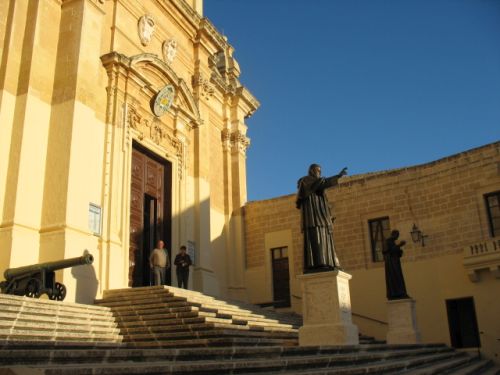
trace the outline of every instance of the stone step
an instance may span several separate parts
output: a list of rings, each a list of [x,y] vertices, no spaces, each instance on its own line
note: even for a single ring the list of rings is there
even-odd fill
[[[207,296],[198,292],[167,286],[165,286],[162,290],[161,287],[148,287],[152,289],[132,288],[134,289],[121,289],[121,293],[111,293],[116,290],[105,291],[103,299],[97,301],[100,305],[109,303],[117,303],[117,306],[121,301],[126,305],[125,301],[129,301],[133,304],[139,300],[141,303],[145,301],[153,301],[164,293],[167,295],[186,298],[191,302],[201,304],[211,308],[224,308],[227,310],[231,310],[260,315],[264,317],[265,313],[255,313],[255,310],[259,308],[254,305],[255,309],[249,309],[238,304],[230,303],[223,300],[218,300],[213,297]],[[138,291],[137,289],[142,289]]]
[[[142,322],[147,323],[162,320],[166,321],[180,319],[190,318],[209,317],[217,318],[217,314],[213,313],[207,313],[195,311],[178,312],[170,313],[164,313],[163,310],[158,310],[146,315],[141,314],[127,315],[124,316],[118,315],[114,318],[118,325],[123,325],[138,322]]]
[[[145,300],[149,300],[163,296],[164,297],[174,297],[174,294],[166,290],[163,289],[159,290],[152,290],[148,292],[136,293],[122,293],[124,294],[108,297],[104,297],[100,299],[95,299],[94,304],[98,306],[108,302],[111,303],[127,301],[134,302],[141,302]],[[180,298],[185,298],[184,296]]]
[[[261,331],[241,330],[221,328],[213,328],[209,329],[196,331],[182,331],[158,333],[151,333],[123,334],[123,340],[127,342],[149,341],[168,340],[183,340],[188,339],[192,340],[205,338],[224,337],[253,337],[262,338],[285,339],[293,339],[297,340],[297,333],[293,332],[273,332]]]
[[[207,313],[214,317],[230,319],[241,322],[238,324],[249,324],[251,323],[257,325],[282,327],[285,328],[294,328],[290,325],[282,325],[276,321],[253,316],[236,314],[230,314],[219,310],[193,306],[169,307],[165,304],[154,305],[154,308],[141,306],[140,308],[130,308],[125,310],[119,309],[116,310],[113,308],[115,318],[119,321],[126,320],[134,320],[134,317],[141,316],[161,315],[194,312],[199,312],[199,315],[207,316]]]
[[[168,293],[164,295],[152,296],[147,298],[133,299],[121,299],[117,298],[112,300],[104,299],[95,301],[96,305],[106,307],[123,308],[131,306],[144,305],[156,304],[161,303],[168,303],[185,302],[187,301],[186,297],[173,296],[172,294]]]
[[[42,324],[47,323],[53,323],[71,325],[86,325],[115,328],[118,326],[113,317],[109,317],[105,320],[91,319],[88,316],[84,318],[58,316],[56,315],[27,314],[23,314],[12,312],[4,312],[0,311],[0,322],[26,322],[28,323],[36,321]]]
[[[169,312],[187,311],[189,306],[193,307],[191,311],[195,310],[216,313],[219,318],[224,318],[241,321],[241,325],[246,320],[248,325],[268,327],[263,329],[272,329],[273,327],[280,330],[284,328],[297,328],[290,324],[283,324],[277,319],[271,319],[264,314],[255,313],[255,309],[244,309],[238,304],[217,300],[212,297],[206,296],[201,293],[178,288],[164,286],[166,287],[151,287],[115,290],[105,292],[103,299],[96,302],[102,305],[106,305],[112,307],[117,317],[122,317],[130,313],[136,315],[147,313],[156,312],[160,309],[165,309]],[[174,296],[182,300],[175,299]]]
[[[95,311],[88,311],[84,309],[67,309],[62,306],[58,309],[53,306],[48,307],[42,304],[38,305],[32,303],[28,305],[28,304],[7,303],[9,304],[0,304],[0,312],[7,313],[11,313],[28,314],[50,316],[59,315],[57,316],[76,317],[90,319],[104,320],[114,318],[109,308],[95,313]]]
[[[500,366],[494,366],[483,370],[480,374],[483,375],[500,375]]]
[[[206,311],[217,312],[232,315],[236,315],[244,317],[253,318],[264,321],[268,321],[276,323],[280,322],[275,319],[270,319],[260,314],[254,314],[245,310],[240,310],[236,308],[226,308],[221,305],[201,303],[191,301],[184,301],[178,300],[170,302],[165,299],[159,299],[149,302],[151,303],[131,304],[126,303],[120,304],[116,302],[112,304],[107,305],[107,302],[102,302],[108,306],[115,312],[122,312],[144,310],[163,308],[171,310],[175,309],[192,307],[199,310]],[[170,297],[167,299],[172,299],[177,297]]]
[[[456,352],[458,356],[447,359],[431,365],[430,366],[425,362],[421,367],[417,367],[404,373],[404,374],[409,375],[430,375],[448,373],[453,370],[457,370],[458,371],[470,365],[475,365],[478,360],[477,356],[472,356],[462,352]],[[474,374],[479,374],[479,372],[475,372]]]
[[[33,332],[33,331],[54,332],[83,332],[104,334],[119,335],[120,329],[113,326],[106,326],[87,324],[78,324],[76,321],[74,324],[68,323],[66,324],[54,321],[55,322],[49,322],[33,321],[29,322],[23,321],[12,321],[0,320],[0,333],[10,329],[11,333],[28,331]]]
[[[181,318],[177,317],[170,317],[165,319],[161,318],[157,319],[146,319],[148,320],[139,319],[124,321],[117,319],[118,327],[122,329],[129,329],[142,327],[167,326],[172,325],[193,324],[202,323],[209,320],[206,319],[215,319],[214,322],[219,320],[216,318],[209,318],[201,316],[196,316],[192,317]],[[226,322],[226,319],[220,319],[221,322]]]
[[[229,348],[203,348],[174,350],[170,349],[153,349],[149,350],[129,349],[106,349],[102,350],[92,349],[77,349],[71,350],[67,349],[51,350],[31,349],[5,349],[0,352],[0,365],[23,364],[59,364],[71,362],[78,363],[105,363],[121,361],[148,362],[158,362],[166,360],[173,361],[184,361],[191,362],[201,360],[213,360],[222,361],[248,358],[253,359],[266,359],[328,356],[330,358],[334,358],[337,365],[349,364],[355,362],[362,362],[384,360],[388,358],[402,358],[432,354],[438,352],[449,352],[450,348],[416,348],[396,351],[392,353],[383,350],[373,351],[366,351],[359,348],[331,347],[296,348],[286,347],[266,347],[262,348],[248,347],[241,347]]]
[[[78,313],[83,312],[90,315],[97,315],[112,316],[109,308],[101,306],[88,305],[44,299],[36,299],[23,296],[17,296],[4,294],[0,294],[0,311],[6,306],[12,306],[28,308],[41,309],[49,311],[55,310],[58,311],[74,312]]]
[[[471,375],[484,374],[488,371],[493,368],[493,363],[491,360],[483,359],[477,359],[466,366],[456,370],[451,373],[454,375]]]
[[[251,309],[243,308],[237,305],[229,303],[225,301],[212,298],[193,296],[190,297],[186,296],[181,296],[165,291],[157,291],[157,292],[144,295],[132,296],[127,296],[108,298],[95,300],[95,303],[100,306],[119,307],[131,305],[150,304],[161,302],[179,302],[188,300],[194,303],[200,304],[204,304],[212,306],[243,311],[249,313],[255,313],[255,311]]]
[[[297,330],[282,329],[278,329],[258,326],[236,325],[218,320],[219,321],[207,321],[199,323],[176,325],[169,324],[171,325],[146,325],[139,327],[122,327],[120,331],[122,335],[126,335],[151,334],[155,334],[173,332],[190,332],[213,329],[217,328],[224,329],[260,332],[281,332],[292,333],[293,337],[297,337]]]
[[[236,347],[240,346],[249,347],[258,347],[260,348],[264,346],[283,347],[292,347],[297,345],[297,339],[278,339],[258,337],[229,337],[212,337],[195,339],[169,340],[123,342],[123,345],[130,348],[191,348],[208,347],[212,348],[217,347]]]
[[[50,332],[27,330],[16,330],[12,332],[11,330],[0,329],[0,340],[25,341],[32,341],[36,340],[45,341],[63,340],[82,341],[101,341],[118,342],[122,340],[122,336],[114,334],[103,334],[84,332],[86,333],[68,332],[67,331],[61,332]]]
[[[351,374],[360,373],[362,369],[372,374],[384,374],[404,370],[423,361],[429,361],[433,358],[448,358],[458,353],[451,352],[442,354],[421,355],[416,357],[405,357],[395,360],[383,360],[374,356],[359,360],[355,357],[347,358],[343,361],[338,361],[330,355],[322,355],[279,358],[250,358],[226,360],[202,360],[181,362],[164,360],[156,362],[131,362],[71,364],[67,365],[60,364],[44,367],[43,374],[103,374],[164,374],[197,373],[206,375],[213,374],[239,374],[264,373],[269,374],[275,371],[294,373],[291,371],[302,371],[306,369],[309,373],[326,370],[328,374],[330,370],[337,374]]]
[[[445,353],[443,354],[434,354],[415,357],[403,358],[394,360],[390,358],[385,360],[358,364],[351,364],[338,366],[334,359],[332,361],[327,367],[314,368],[314,371],[310,368],[304,369],[287,369],[286,374],[303,375],[309,374],[322,375],[337,375],[380,374],[404,374],[406,369],[420,365],[422,362],[427,363],[431,363],[435,361],[446,360],[454,355],[458,353],[451,354]],[[266,372],[267,375],[283,374],[282,370],[279,370]],[[241,372],[242,375],[252,373],[250,372]]]
[[[0,353],[9,350],[38,350],[46,351],[50,350],[54,351],[65,350],[76,350],[81,349],[88,350],[97,349],[102,350],[111,349],[115,350],[126,346],[121,342],[99,341],[92,342],[86,341],[78,341],[74,340],[70,341],[56,341],[34,340],[10,340],[0,339]]]
[[[240,329],[243,327],[247,327],[243,329],[247,329],[270,331],[274,330],[278,331],[297,332],[297,330],[288,326],[275,325],[271,323],[259,322],[249,322],[241,320],[212,317],[197,316],[199,317],[185,318],[181,319],[177,318],[165,319],[159,319],[139,320],[119,321],[119,328],[123,330],[123,332],[131,332],[134,328],[149,327],[155,328],[154,327],[202,323],[217,323],[224,324],[235,329]]]

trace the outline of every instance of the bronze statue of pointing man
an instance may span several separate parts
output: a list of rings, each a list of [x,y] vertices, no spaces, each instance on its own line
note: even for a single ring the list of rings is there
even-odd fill
[[[335,251],[333,237],[333,223],[329,205],[325,190],[330,187],[337,186],[340,178],[347,174],[347,168],[343,168],[337,175],[330,177],[321,177],[321,167],[317,164],[312,164],[309,168],[308,175],[299,179],[296,207],[301,210],[301,225],[304,236],[304,273],[327,271],[341,268]]]

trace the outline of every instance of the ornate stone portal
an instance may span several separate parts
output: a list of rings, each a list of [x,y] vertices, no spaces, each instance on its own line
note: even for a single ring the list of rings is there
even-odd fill
[[[302,301],[303,325],[299,330],[299,345],[303,346],[328,345],[355,345],[359,343],[358,330],[357,326],[352,323],[351,308],[349,286],[350,275],[342,271],[336,270],[336,271],[299,275],[302,287]]]

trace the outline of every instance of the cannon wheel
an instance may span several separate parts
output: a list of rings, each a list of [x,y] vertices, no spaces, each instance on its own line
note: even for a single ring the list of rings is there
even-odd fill
[[[40,281],[34,278],[29,280],[25,290],[25,295],[32,298],[39,298],[40,296]]]
[[[66,295],[66,287],[62,284],[58,282],[56,282],[52,294],[48,297],[52,300],[56,300],[60,301],[64,300],[64,299]]]

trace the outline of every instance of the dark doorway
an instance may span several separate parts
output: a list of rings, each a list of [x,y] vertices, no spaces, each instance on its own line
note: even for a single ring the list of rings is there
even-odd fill
[[[129,274],[129,286],[146,286],[151,285],[151,274],[149,264],[149,257],[158,240],[162,239],[165,243],[169,258],[171,258],[171,174],[172,169],[170,163],[160,158],[134,143],[133,147],[132,160],[130,226],[130,236],[129,259],[130,263]],[[166,283],[171,284],[171,273],[166,272]]]
[[[143,227],[143,249],[154,249],[157,242],[160,239],[161,225],[159,218],[158,199],[147,194],[144,194],[144,204]],[[144,251],[142,252],[138,252],[138,255],[142,256],[142,285],[151,285],[152,283],[149,261],[149,251]]]
[[[448,300],[446,302],[451,342],[451,344],[454,348],[476,348],[481,346],[473,298],[469,296],[468,298],[464,298]]]
[[[273,301],[275,307],[290,307],[290,296],[289,273],[288,251],[287,247],[280,247],[271,249],[273,280]]]

